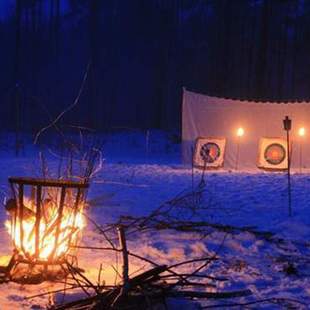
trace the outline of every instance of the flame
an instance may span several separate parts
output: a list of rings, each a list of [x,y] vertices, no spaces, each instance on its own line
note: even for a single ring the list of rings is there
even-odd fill
[[[300,134],[298,135],[302,137],[305,136],[305,129],[306,128],[303,127],[299,128],[298,134]]]
[[[70,244],[74,244],[79,239],[79,234],[86,224],[82,214],[83,206],[79,206],[75,217],[74,214],[73,208],[64,207],[62,217],[59,217],[57,211],[57,204],[50,201],[46,205],[42,204],[42,215],[39,227],[39,252],[37,256],[35,256],[36,252],[35,222],[36,222],[34,203],[30,199],[24,198],[24,207],[34,213],[28,215],[21,221],[19,217],[12,216],[12,219],[5,222],[5,225],[18,252],[24,257],[29,259],[34,258],[46,261],[51,257],[54,259],[59,258],[70,250]],[[57,224],[60,219],[59,233],[57,242],[57,246],[55,249],[57,230]],[[23,232],[23,240],[21,240],[21,227]]]
[[[244,130],[242,127],[240,127],[238,128],[236,133],[238,137],[242,137],[243,136],[245,131]]]

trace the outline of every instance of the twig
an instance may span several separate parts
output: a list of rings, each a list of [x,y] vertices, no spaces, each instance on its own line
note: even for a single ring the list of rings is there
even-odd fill
[[[211,305],[207,306],[203,306],[202,309],[222,308],[231,307],[241,307],[255,304],[262,303],[270,302],[271,303],[280,303],[278,302],[288,301],[293,303],[297,303],[301,305],[307,306],[307,304],[306,304],[294,299],[284,298],[267,298],[265,299],[261,299],[249,302],[241,303],[230,303]]]
[[[91,296],[84,286],[83,285],[82,286],[79,279],[75,277],[74,273],[75,272],[71,270],[68,264],[67,268],[68,266],[68,271],[69,271],[72,277],[80,288],[82,289],[87,296]],[[63,269],[65,268],[61,266]]]
[[[73,266],[67,261],[66,260],[66,264],[73,277],[76,278],[74,275],[74,273],[76,273],[92,288],[93,288],[94,291],[98,294],[99,294],[99,292],[95,285],[92,284],[90,280],[85,277],[78,269]]]
[[[98,284],[98,288],[101,284],[101,279],[102,267],[102,263],[100,263],[100,268],[99,269],[97,282]]]
[[[89,62],[87,66],[86,72],[85,72],[82,83],[77,96],[72,104],[70,105],[64,110],[48,125],[42,128],[36,135],[34,140],[34,144],[37,144],[40,135],[48,129],[56,125],[57,125],[58,121],[68,112],[76,106],[80,99],[82,93],[84,89],[87,79],[89,71],[91,66],[91,62]]]
[[[100,233],[102,233],[105,238],[111,246],[113,250],[117,250],[117,249],[114,244],[111,240],[107,235],[105,231],[91,218],[85,213],[82,214],[87,218],[87,220],[91,222]]]

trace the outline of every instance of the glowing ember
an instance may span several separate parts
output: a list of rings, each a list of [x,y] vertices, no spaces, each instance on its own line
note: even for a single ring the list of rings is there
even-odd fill
[[[60,258],[68,252],[71,244],[74,244],[77,240],[81,231],[85,226],[85,222],[82,215],[83,206],[78,207],[76,212],[74,212],[73,207],[66,206],[63,210],[62,216],[59,216],[59,212],[57,210],[57,202],[53,203],[50,199],[42,203],[42,214],[38,228],[38,234],[36,231],[36,218],[35,214],[36,206],[32,200],[25,198],[23,208],[24,212],[23,221],[20,220],[20,216],[16,216],[17,209],[13,210],[9,210],[11,216],[11,220],[6,220],[5,225],[11,237],[15,247],[24,258],[31,259],[35,257],[37,259],[46,261],[51,258],[54,260]],[[36,253],[36,235],[38,235],[39,253]],[[57,236],[57,229],[58,231],[58,239]],[[60,220],[60,226],[58,224]]]

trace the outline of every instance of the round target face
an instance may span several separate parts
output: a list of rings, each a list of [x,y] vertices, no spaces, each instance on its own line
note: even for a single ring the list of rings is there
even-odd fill
[[[200,151],[200,155],[203,161],[207,163],[214,163],[220,156],[221,152],[220,148],[217,144],[212,142],[209,142],[202,145]]]
[[[278,165],[284,161],[286,156],[286,151],[284,147],[280,144],[276,143],[274,143],[267,146],[264,153],[264,157],[267,162],[272,165]]]

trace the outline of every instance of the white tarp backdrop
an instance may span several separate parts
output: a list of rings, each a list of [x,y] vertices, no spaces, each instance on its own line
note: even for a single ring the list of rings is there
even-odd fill
[[[310,103],[304,102],[280,103],[244,101],[212,97],[192,92],[184,89],[183,94],[182,121],[182,154],[184,163],[189,164],[192,162],[192,152],[194,149],[194,144],[197,137],[226,137],[226,147],[224,163],[224,169],[234,169],[236,161],[237,147],[238,138],[236,132],[239,127],[244,128],[244,134],[240,139],[240,145],[239,162],[238,166],[240,170],[252,170],[257,169],[259,150],[259,144],[260,138],[286,138],[286,134],[283,128],[283,120],[287,114],[292,120],[291,140],[292,144],[291,156],[292,164],[292,168],[299,169],[300,163],[300,155],[302,155],[302,164],[303,168],[310,168]],[[305,136],[301,137],[297,134],[300,127],[305,127]]]

